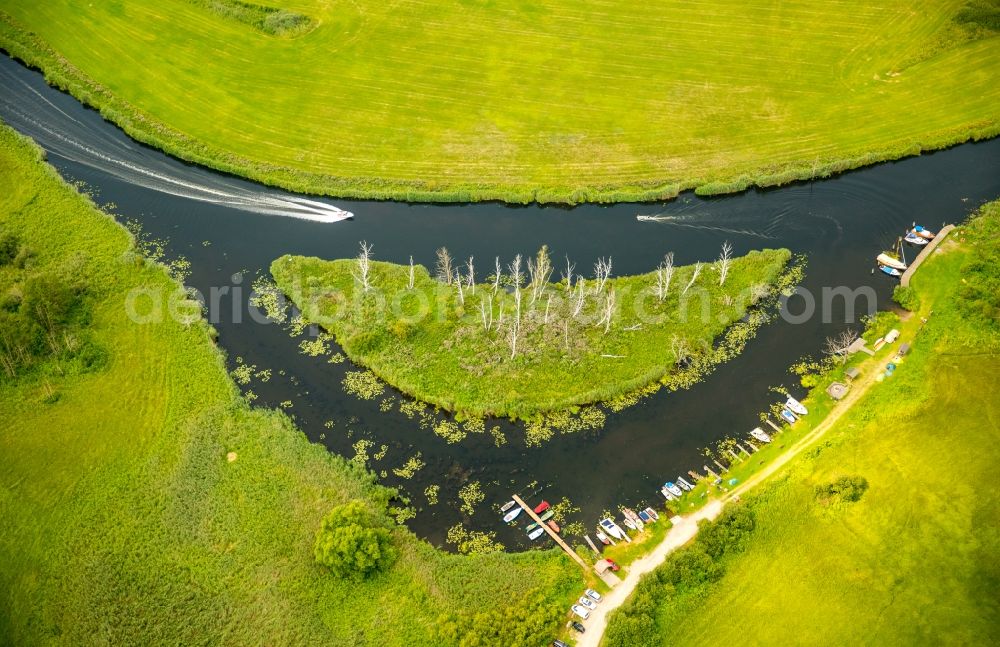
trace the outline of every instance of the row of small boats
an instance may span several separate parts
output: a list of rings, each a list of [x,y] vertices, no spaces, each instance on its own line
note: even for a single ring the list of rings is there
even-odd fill
[[[525,529],[528,535],[529,539],[534,540],[540,537],[545,531],[542,524],[546,525],[554,532],[559,533],[561,529],[557,522],[552,519],[554,512],[548,502],[544,500],[532,510],[541,519],[541,524],[535,521],[528,525]],[[523,509],[513,499],[502,505],[500,510],[503,515],[503,521],[506,523],[511,523],[520,515]]]
[[[937,235],[933,232],[914,223],[912,228],[902,237],[898,239],[893,249],[884,251],[876,257],[876,265],[881,272],[890,276],[899,277],[908,267],[903,249],[903,242],[919,247],[926,245]]]
[[[622,523],[626,528],[638,531],[643,529],[646,525],[654,523],[659,519],[659,514],[650,506],[637,513],[630,508],[622,508]],[[613,539],[630,541],[626,532],[619,526],[614,518],[609,517],[599,521],[599,528],[596,532],[597,539],[605,545],[613,544]]]

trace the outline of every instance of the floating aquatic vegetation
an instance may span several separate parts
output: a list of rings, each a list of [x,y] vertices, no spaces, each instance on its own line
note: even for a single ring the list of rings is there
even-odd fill
[[[366,439],[360,439],[353,444],[352,447],[356,454],[351,458],[351,462],[363,467],[365,466],[369,459],[369,450],[374,446],[374,442]]]
[[[251,305],[263,311],[268,318],[278,323],[286,323],[288,314],[288,302],[272,280],[264,276],[258,276],[251,285],[252,292],[249,301]]]
[[[475,506],[482,502],[485,498],[485,494],[482,492],[480,481],[473,481],[468,483],[459,490],[458,496],[462,503],[460,510],[465,514],[470,516],[474,514],[475,510]]]
[[[382,444],[378,452],[373,455],[374,460],[379,461],[383,459],[387,453],[389,448],[387,444]]]
[[[294,406],[292,401],[290,400],[284,400],[278,405],[283,409],[289,409],[293,407]]]
[[[427,486],[424,490],[424,494],[426,498],[429,505],[436,505],[438,501],[440,486],[436,484]]]
[[[450,444],[459,442],[465,438],[467,434],[457,423],[449,420],[440,420],[434,427],[434,433],[444,439]]]
[[[363,370],[365,371],[351,371],[347,372],[342,382],[345,391],[363,400],[372,400],[377,398],[382,395],[385,389],[385,384],[371,371]]]
[[[329,344],[331,337],[324,333],[320,333],[315,339],[309,340],[304,340],[300,342],[299,347],[300,351],[307,355],[314,357],[324,355],[329,352]]]
[[[500,447],[506,445],[507,441],[506,437],[502,431],[499,426],[494,426],[490,428],[490,434],[492,435],[496,447]]]
[[[491,532],[469,531],[460,523],[448,529],[446,542],[456,546],[458,552],[466,555],[498,553],[504,551],[504,545],[495,539],[495,533]]]
[[[414,456],[412,456],[404,463],[402,467],[392,469],[393,473],[397,476],[404,479],[410,479],[421,469],[427,464],[423,461],[421,452],[417,452]]]
[[[333,364],[338,364],[342,363],[346,360],[346,356],[341,352],[338,352],[331,355],[328,360],[328,363]]]
[[[237,357],[236,360],[237,366],[229,373],[237,383],[241,385],[245,385],[249,384],[256,370],[256,365],[244,363],[243,357]]]

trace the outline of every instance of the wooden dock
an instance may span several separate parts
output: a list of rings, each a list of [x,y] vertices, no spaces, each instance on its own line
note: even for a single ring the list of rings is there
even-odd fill
[[[535,522],[539,524],[560,547],[586,571],[590,568],[586,562],[554,531],[535,513],[533,509],[526,504],[518,495],[513,495],[512,498]]]
[[[900,284],[903,287],[908,287],[911,278],[921,264],[936,248],[955,227],[952,225],[947,225],[941,229],[933,239],[923,248],[914,260],[905,271],[901,277]]]

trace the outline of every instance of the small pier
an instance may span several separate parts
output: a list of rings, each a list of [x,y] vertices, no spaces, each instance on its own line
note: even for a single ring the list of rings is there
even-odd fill
[[[555,542],[575,561],[586,571],[590,568],[584,560],[554,531],[535,513],[533,509],[526,504],[518,495],[513,495],[512,498]]]
[[[947,225],[940,230],[937,234],[920,252],[901,276],[900,283],[901,287],[908,287],[912,276],[921,264],[936,248],[954,228],[954,225]]]

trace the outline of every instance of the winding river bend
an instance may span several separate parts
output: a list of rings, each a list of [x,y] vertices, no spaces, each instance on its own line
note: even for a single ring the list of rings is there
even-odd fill
[[[592,528],[602,510],[657,501],[659,483],[704,464],[698,449],[728,435],[745,434],[774,397],[767,387],[780,384],[796,389],[788,367],[804,355],[817,353],[824,338],[850,324],[839,299],[825,324],[820,316],[795,325],[779,318],[763,327],[741,356],[725,364],[689,391],[661,393],[609,418],[602,431],[556,436],[540,448],[525,448],[521,427],[500,422],[509,443],[498,448],[489,434],[473,435],[451,445],[397,411],[381,412],[377,401],[360,401],[343,392],[340,382],[351,363],[334,364],[299,352],[299,341],[279,326],[257,323],[247,314],[245,299],[252,277],[284,253],[335,258],[353,256],[361,239],[371,242],[377,259],[433,265],[434,250],[444,244],[459,258],[490,259],[532,253],[546,243],[557,260],[568,254],[582,268],[610,253],[616,275],[649,271],[671,250],[680,264],[714,259],[723,241],[732,241],[737,254],[764,247],[787,247],[809,258],[804,287],[818,295],[823,286],[873,287],[882,307],[887,307],[893,283],[871,272],[873,256],[915,220],[936,229],[944,221],[957,221],[984,201],[1000,195],[1000,139],[965,146],[853,172],[832,179],[705,200],[688,194],[665,204],[586,205],[570,208],[492,204],[450,205],[328,200],[291,194],[184,163],[135,142],[73,98],[47,86],[40,74],[4,57],[0,61],[0,118],[45,148],[49,160],[68,180],[85,182],[99,203],[115,203],[117,213],[140,222],[151,235],[168,239],[170,252],[192,261],[189,284],[208,295],[212,287],[231,286],[216,326],[232,367],[237,357],[274,372],[270,381],[250,384],[265,407],[291,402],[288,412],[311,439],[349,457],[357,440],[372,440],[372,455],[386,444],[385,457],[368,463],[387,484],[403,488],[420,510],[409,527],[439,545],[449,527],[461,520],[470,528],[494,531],[511,549],[528,545],[523,532],[503,526],[490,508],[513,492],[536,493],[552,502],[567,496],[581,511],[572,516]],[[487,497],[473,516],[464,518],[458,510],[457,490],[468,481],[479,481]],[[419,451],[427,466],[406,480],[391,472]],[[423,492],[430,485],[440,485],[440,504],[427,506]],[[244,288],[243,299],[229,300],[235,287]],[[638,221],[636,215],[659,215],[656,222]],[[343,221],[338,208],[353,212],[355,218]]]

